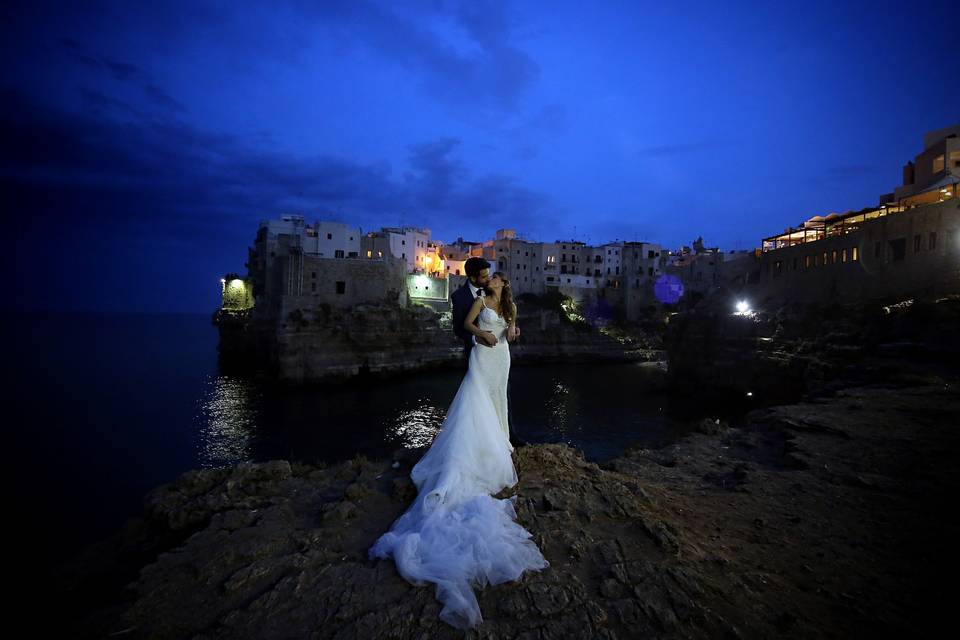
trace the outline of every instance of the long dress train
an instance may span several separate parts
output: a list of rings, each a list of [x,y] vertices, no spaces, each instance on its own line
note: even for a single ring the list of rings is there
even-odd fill
[[[483,620],[473,588],[517,580],[524,571],[545,569],[549,564],[524,528],[516,523],[515,498],[494,499],[492,495],[519,482],[512,459],[507,418],[506,384],[510,366],[510,353],[506,335],[507,323],[492,308],[482,308],[477,325],[499,337],[495,348],[478,344],[471,349],[466,374],[450,406],[440,431],[429,449],[411,471],[411,477],[419,492],[413,503],[370,548],[369,557],[393,557],[401,577],[418,586],[436,583],[436,597],[443,605],[439,618],[460,629],[478,626]]]

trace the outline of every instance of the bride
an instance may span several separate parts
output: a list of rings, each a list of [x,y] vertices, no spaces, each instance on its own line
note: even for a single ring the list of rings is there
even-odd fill
[[[436,597],[443,605],[439,618],[460,629],[478,626],[483,620],[473,588],[517,580],[524,571],[545,569],[549,564],[524,528],[515,522],[514,497],[498,500],[491,496],[519,482],[512,459],[507,418],[507,380],[511,364],[507,333],[515,326],[516,306],[512,300],[509,281],[502,272],[494,272],[488,283],[485,296],[478,296],[467,316],[463,327],[475,336],[476,346],[469,351],[468,370],[450,406],[440,431],[427,451],[410,473],[419,493],[412,504],[370,548],[369,557],[392,557],[402,577],[416,586],[436,583]]]

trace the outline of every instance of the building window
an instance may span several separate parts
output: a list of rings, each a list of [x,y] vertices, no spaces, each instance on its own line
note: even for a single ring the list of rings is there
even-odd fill
[[[402,253],[402,259],[405,259],[406,255],[405,253],[406,252]]]
[[[832,263],[836,263],[838,259],[838,251],[833,249],[832,254]]]
[[[921,236],[922,235],[918,234],[914,236],[914,251],[915,253],[919,253],[921,249]]]
[[[858,261],[859,256],[858,247],[853,247],[851,250],[851,257],[852,261]]]
[[[316,272],[311,272],[311,275],[312,279],[316,279]]]
[[[928,238],[928,250],[934,250],[936,247],[936,240],[937,236],[936,232],[930,232]]]
[[[811,265],[811,256],[807,255],[805,258],[804,264],[805,268],[809,268]]]
[[[335,258],[343,258],[344,256],[344,251],[339,249],[337,250],[335,250]]]
[[[841,261],[846,264],[848,257],[847,249],[843,248],[841,252]]]
[[[314,292],[316,292],[316,283],[311,283],[311,290]]]
[[[888,242],[891,251],[890,260],[893,261],[900,261],[905,258],[906,248],[906,238],[900,238]]]
[[[336,281],[336,293],[339,294],[344,294],[345,292],[345,281]]]
[[[651,277],[654,275],[654,271],[653,267],[649,267],[648,270],[648,276],[652,276]]]
[[[798,259],[799,258],[795,257],[792,260],[792,271],[796,271],[798,267]]]
[[[814,258],[814,265],[815,267],[819,267],[820,265],[820,257],[819,255],[815,255]]]
[[[960,150],[955,151],[950,151],[950,163],[954,168],[960,167]]]
[[[367,250],[366,254],[368,259],[372,257],[372,250]]]
[[[402,239],[401,243],[404,247],[405,245],[405,240],[403,240]]]
[[[939,155],[933,159],[932,166],[932,172],[935,173],[942,172],[945,167],[945,159],[944,155]]]
[[[822,265],[825,266],[828,264],[828,252],[824,251],[822,255]]]
[[[382,251],[378,250],[378,257],[382,257]]]

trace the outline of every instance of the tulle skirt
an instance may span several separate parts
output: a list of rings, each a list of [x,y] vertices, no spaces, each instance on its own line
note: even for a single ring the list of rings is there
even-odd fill
[[[416,586],[436,583],[436,597],[443,605],[439,618],[457,628],[477,627],[483,620],[473,588],[517,580],[526,570],[539,570],[550,566],[527,531],[516,522],[515,497],[497,500],[492,495],[518,482],[508,443],[488,390],[473,365],[478,353],[472,353],[470,367],[450,407],[440,432],[427,452],[412,470],[411,477],[418,489],[418,495],[411,506],[369,550],[369,557],[392,557],[402,577]]]

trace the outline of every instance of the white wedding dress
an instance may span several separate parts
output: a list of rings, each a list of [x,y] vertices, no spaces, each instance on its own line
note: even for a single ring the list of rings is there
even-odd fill
[[[498,500],[491,495],[518,483],[509,436],[506,388],[510,365],[509,344],[506,339],[507,322],[486,305],[479,315],[478,326],[498,337],[498,344],[492,348],[479,343],[470,350],[468,370],[451,404],[441,428],[431,446],[410,473],[419,493],[414,501],[369,550],[369,557],[392,557],[401,576],[416,586],[436,583],[436,597],[443,605],[439,618],[460,629],[478,626],[483,620],[473,588],[517,580],[525,570],[539,570],[550,566],[526,530],[515,521],[514,497]]]

